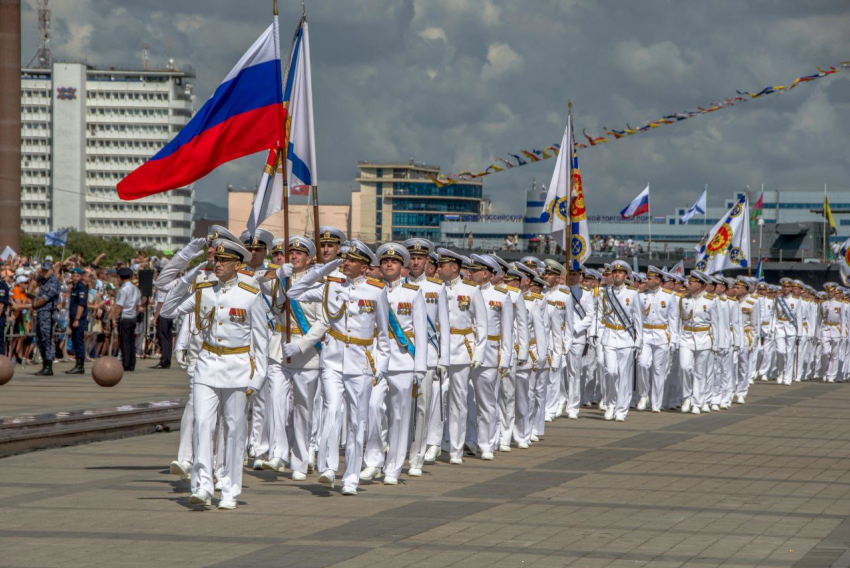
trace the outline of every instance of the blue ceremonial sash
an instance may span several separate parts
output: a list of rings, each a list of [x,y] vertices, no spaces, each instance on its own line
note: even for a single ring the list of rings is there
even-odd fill
[[[796,326],[794,311],[790,309],[790,308],[786,302],[784,297],[780,296],[777,298],[777,302],[780,308],[783,313],[782,315],[790,322],[794,322]]]
[[[407,350],[410,355],[415,358],[415,348],[413,344],[405,334],[392,308],[388,306],[389,322],[390,332],[396,340],[400,347]]]
[[[620,321],[622,325],[629,333],[633,339],[637,338],[633,323],[626,313],[616,296],[611,286],[607,286],[605,289],[605,295],[615,314]]]
[[[310,328],[310,327],[302,308],[297,300],[289,299],[290,310],[297,323],[302,335],[306,335]],[[322,348],[321,342],[317,342],[314,346],[318,352],[321,352]]]
[[[574,309],[577,314],[582,320],[586,315],[586,311],[580,304],[580,299],[577,299],[574,294]]]
[[[430,344],[434,347],[436,351],[438,356],[440,355],[439,335],[437,331],[435,326],[428,315],[426,313],[426,317],[429,328],[428,333],[428,340]]]

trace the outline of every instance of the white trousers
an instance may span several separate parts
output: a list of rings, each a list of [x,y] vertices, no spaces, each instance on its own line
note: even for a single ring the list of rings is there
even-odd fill
[[[284,369],[281,363],[268,359],[266,387],[262,390],[266,391],[266,398],[264,408],[268,442],[268,459],[281,458],[287,465],[290,461],[291,440],[292,384],[292,375],[290,370]],[[255,452],[259,449],[255,445]]]
[[[269,411],[268,398],[268,393],[270,386],[269,381],[266,381],[260,389],[253,394],[250,401],[252,410],[251,417],[251,431],[250,444],[252,445],[255,457],[259,458],[268,453],[269,448],[268,423],[267,416]]]
[[[189,383],[189,394],[181,420],[177,458],[178,461],[192,463],[194,462],[194,419],[193,380],[190,374]]]
[[[660,410],[667,378],[669,359],[669,344],[644,344],[638,358],[638,396],[643,397],[649,397],[651,401],[651,408]]]
[[[482,453],[493,453],[498,443],[499,425],[498,391],[501,377],[496,367],[479,367],[471,370],[470,375],[475,397],[477,420],[477,443]]]
[[[731,395],[734,383],[735,372],[734,371],[734,359],[737,353],[731,348],[718,349],[714,356],[714,372],[710,373],[707,382],[711,384],[710,397],[706,402],[713,405],[720,405],[726,403],[727,399],[731,399]]]
[[[500,445],[509,447],[512,438],[516,443],[524,442],[528,444],[528,439],[531,435],[531,408],[529,404],[531,397],[531,389],[529,384],[534,373],[529,363],[524,366],[514,370],[513,381],[508,381],[506,376],[502,381],[502,388],[499,392],[499,413],[502,423]],[[505,384],[509,382],[513,387],[513,396],[509,397],[506,393]]]
[[[450,384],[449,373],[445,375],[442,381],[436,380],[436,369],[432,377],[435,382],[431,387],[431,393],[429,407],[430,411],[427,422],[426,439],[425,441],[427,446],[441,446],[446,439],[446,418],[448,414],[449,386]]]
[[[533,391],[540,374],[540,370],[534,370],[532,366],[527,366],[516,370],[515,386],[515,396],[513,438],[517,443],[528,443],[531,433],[531,424],[533,408]],[[502,436],[502,442],[504,443],[506,433],[503,429]],[[508,436],[508,444],[510,441],[510,436]]]
[[[634,348],[618,348],[603,346],[604,364],[607,400],[606,405],[613,407],[615,417],[627,417],[633,393]]]
[[[735,395],[747,396],[751,376],[752,364],[755,355],[755,351],[749,351],[749,347],[744,347],[737,353],[737,358],[736,381],[733,390]],[[731,395],[727,403],[731,402]]]
[[[562,394],[564,380],[565,366],[561,367],[550,372],[549,375],[546,396],[545,417],[549,419],[554,419],[559,409],[565,401],[565,397]]]
[[[773,377],[778,376],[776,369],[777,361],[777,341],[775,335],[766,335],[760,347],[760,358],[756,375],[759,377]]]
[[[530,403],[532,410],[531,416],[532,428],[532,435],[544,436],[545,430],[546,404],[550,375],[557,372],[547,367],[545,360],[541,363],[543,367],[539,372],[538,378],[531,393],[531,398]]]
[[[690,400],[693,405],[702,407],[706,400],[706,376],[709,370],[712,354],[711,349],[697,350],[682,343],[679,349],[679,357],[681,373],[683,381],[683,400]]]
[[[319,407],[315,407],[314,403],[319,384],[321,371],[317,369],[284,369],[284,374],[289,377],[292,393],[292,406],[290,432],[291,459],[290,464],[292,470],[306,474],[311,450],[310,446],[312,434],[313,415],[319,413]]]
[[[414,469],[421,469],[424,463],[424,458],[429,442],[428,438],[430,431],[431,415],[434,409],[431,399],[436,398],[439,405],[439,393],[440,383],[436,378],[436,368],[430,367],[417,391],[417,396],[414,400],[413,421],[411,425],[411,440],[409,452],[409,468]],[[439,439],[434,445],[439,445],[442,441]],[[441,432],[439,437],[442,437],[442,423],[440,423]],[[440,410],[438,406],[436,410],[439,414]]]
[[[829,338],[822,341],[823,352],[822,357],[825,362],[826,371],[824,377],[827,382],[834,382],[838,375],[840,358],[839,353],[840,339],[836,338]]]
[[[461,459],[467,432],[468,402],[468,396],[470,381],[470,367],[467,363],[463,365],[450,365],[449,370],[448,413],[448,430],[451,459]]]
[[[798,376],[796,366],[796,360],[798,353],[797,336],[787,336],[778,340],[778,347],[777,351],[780,357],[779,358],[782,362],[783,382],[788,385]]]
[[[584,388],[585,379],[584,374],[584,351],[586,343],[582,341],[581,343],[573,343],[570,350],[566,355],[567,366],[566,367],[566,389],[567,393],[566,402],[566,410],[568,414],[573,413],[578,413],[581,405]]]
[[[524,370],[518,370],[515,361],[509,373],[501,377],[500,386],[497,393],[498,399],[499,429],[498,440],[498,445],[502,445],[509,446],[513,437],[516,420],[519,385],[518,374],[522,373],[526,376],[523,382],[527,387],[528,380],[527,375],[530,371],[529,366]]]
[[[412,409],[413,373],[409,371],[403,372],[389,372],[385,379],[372,388],[369,402],[364,461],[366,466],[382,469],[385,476],[398,479],[407,453]],[[383,445],[383,429],[384,417],[386,417],[387,428],[386,435],[388,448],[385,455]]]
[[[311,454],[317,454],[319,446],[319,437],[321,433],[322,424],[323,420],[324,396],[322,388],[317,388],[313,402],[313,407],[314,411],[312,414],[310,426],[310,441],[309,450]],[[319,373],[319,384],[321,384],[321,370]]]
[[[222,389],[195,383],[193,391],[195,430],[194,434],[195,458],[192,471],[191,484],[193,493],[203,490],[212,495],[214,491],[213,474],[213,440],[219,408],[222,414],[222,421],[226,434],[222,453],[225,459],[218,478],[222,483],[221,500],[236,500],[241,493],[243,464],[248,431],[247,426],[247,396],[244,388]]]
[[[345,457],[346,465],[342,480],[344,486],[357,487],[362,463],[367,412],[372,385],[372,376],[363,374],[347,374],[329,369],[323,369],[321,377],[324,401],[322,427],[319,442],[317,469],[321,472],[329,470],[336,472],[339,466],[339,452],[342,427],[346,429]],[[343,425],[343,412],[347,408],[347,420]]]

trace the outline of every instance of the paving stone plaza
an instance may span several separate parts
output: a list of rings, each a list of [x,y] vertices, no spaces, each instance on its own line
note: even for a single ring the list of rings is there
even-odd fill
[[[171,432],[32,452],[0,459],[0,566],[16,566],[402,566],[850,566],[850,412],[850,390],[844,384],[796,383],[790,387],[758,382],[743,406],[708,415],[632,413],[627,423],[605,422],[597,409],[583,410],[579,421],[559,420],[547,426],[545,439],[526,450],[499,453],[492,463],[468,457],[461,467],[438,462],[416,480],[403,475],[399,486],[363,483],[358,497],[350,498],[322,488],[311,474],[306,482],[293,482],[286,473],[246,471],[239,510],[198,510],[189,504],[189,486],[167,472],[177,446],[177,432]],[[60,409],[174,398],[186,387],[181,371],[155,372],[141,369],[113,389],[99,389],[87,378],[54,377],[41,382],[21,373],[0,389],[2,416]]]

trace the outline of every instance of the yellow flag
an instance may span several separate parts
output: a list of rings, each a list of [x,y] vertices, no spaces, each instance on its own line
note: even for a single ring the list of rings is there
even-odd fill
[[[830,234],[837,234],[837,229],[836,225],[831,209],[829,205],[828,198],[825,193],[824,202],[824,216],[829,225],[830,229]]]

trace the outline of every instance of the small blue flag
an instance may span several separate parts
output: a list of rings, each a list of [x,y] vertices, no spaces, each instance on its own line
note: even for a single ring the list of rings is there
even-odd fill
[[[59,229],[45,234],[45,246],[66,246],[67,241],[69,233],[69,227],[64,229]]]

